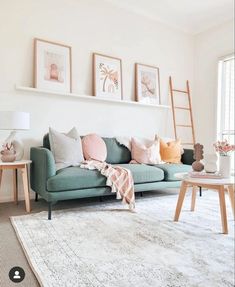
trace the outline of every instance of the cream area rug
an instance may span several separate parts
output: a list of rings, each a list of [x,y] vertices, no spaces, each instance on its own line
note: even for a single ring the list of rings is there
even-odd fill
[[[218,194],[212,191],[205,191],[201,198],[197,197],[196,208],[195,212],[190,212],[190,199],[189,194],[185,200],[179,223],[173,222],[177,195],[151,196],[137,199],[136,206],[136,213],[132,213],[119,202],[114,201],[75,209],[54,211],[52,220],[48,221],[46,212],[22,216],[12,217],[11,220],[13,225],[31,266],[41,286],[52,287],[143,287],[151,286],[156,287],[213,287],[234,286],[234,224],[230,204],[227,197],[229,235],[221,235],[221,227]]]

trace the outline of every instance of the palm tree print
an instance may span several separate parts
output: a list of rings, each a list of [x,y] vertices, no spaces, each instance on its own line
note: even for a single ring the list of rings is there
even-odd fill
[[[104,63],[100,63],[99,67],[101,76],[101,80],[103,80],[103,83],[102,88],[103,92],[114,92],[114,89],[118,90],[118,72],[114,70],[109,68],[109,66],[105,66],[105,64]],[[107,81],[107,80],[109,80],[109,85]]]

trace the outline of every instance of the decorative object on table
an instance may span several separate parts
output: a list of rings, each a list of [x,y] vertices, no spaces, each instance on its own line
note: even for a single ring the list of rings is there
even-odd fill
[[[116,100],[122,100],[123,95],[122,94],[122,64],[121,59],[113,57],[95,53],[93,55],[93,90],[94,96],[111,99]]]
[[[216,153],[212,153],[214,154],[205,154],[204,157],[204,168],[207,173],[215,173],[217,170],[217,163],[218,157]]]
[[[152,104],[160,104],[160,81],[159,68],[152,66],[140,64],[136,63],[135,66],[136,96],[136,100],[143,103]]]
[[[202,145],[199,143],[198,143],[194,145],[194,155],[193,157],[195,160],[192,165],[193,170],[199,172],[203,170],[204,169],[204,165],[202,164],[200,160],[204,159],[203,158],[203,145]]]
[[[16,158],[16,151],[15,151],[12,143],[9,144],[7,143],[3,145],[3,148],[0,153],[1,153],[1,158],[2,162],[14,162]]]
[[[16,134],[16,130],[28,130],[30,127],[30,117],[29,113],[24,112],[8,111],[0,111],[0,130],[13,130],[3,143],[4,149],[5,151],[7,146],[12,148],[11,149],[11,153],[13,149],[15,152],[15,160],[19,160],[23,158],[24,152],[24,147],[22,141],[18,138]],[[5,156],[7,152],[4,152]]]
[[[216,152],[220,153],[219,154],[219,171],[223,177],[227,178],[231,176],[231,155],[230,157],[231,152],[235,150],[235,145],[233,145],[229,144],[227,140],[223,140],[225,141],[217,141],[214,145]]]
[[[193,172],[189,172],[188,175],[193,178],[199,178],[214,179],[219,179],[223,178],[221,174],[217,172],[213,173],[209,173],[204,171],[199,172],[191,171]]]
[[[71,80],[72,82],[71,59],[71,47],[69,46],[56,43],[36,38],[34,41],[34,84],[35,88],[46,90],[52,90],[52,91],[69,93],[72,91],[72,87]]]

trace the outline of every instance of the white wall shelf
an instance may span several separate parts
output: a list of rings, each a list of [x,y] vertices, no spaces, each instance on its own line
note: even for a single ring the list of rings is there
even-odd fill
[[[142,103],[133,101],[119,100],[114,100],[102,98],[97,97],[89,95],[82,95],[71,93],[65,93],[50,91],[38,89],[37,88],[27,87],[17,85],[15,86],[16,90],[21,91],[33,93],[43,94],[52,95],[56,95],[64,97],[68,97],[75,98],[83,100],[88,100],[100,102],[104,102],[118,104],[130,105],[142,107],[158,108],[165,109],[170,109],[170,106],[166,105],[157,105]]]

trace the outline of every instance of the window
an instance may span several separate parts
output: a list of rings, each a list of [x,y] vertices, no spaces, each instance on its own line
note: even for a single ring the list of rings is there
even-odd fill
[[[224,58],[219,61],[218,93],[218,99],[217,122],[217,136],[218,140],[222,140],[227,139],[230,144],[234,144],[235,140],[234,116],[234,108],[235,110],[234,103],[235,105],[234,98],[234,55],[231,55]],[[232,168],[234,171],[234,152],[233,155],[232,161],[233,165]]]

